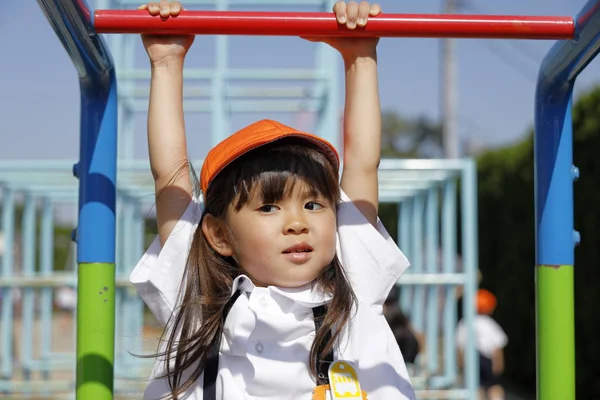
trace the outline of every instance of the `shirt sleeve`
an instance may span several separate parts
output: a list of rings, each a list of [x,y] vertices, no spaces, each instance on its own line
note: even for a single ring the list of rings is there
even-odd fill
[[[165,326],[176,306],[184,277],[185,269],[193,236],[202,215],[202,207],[195,197],[190,203],[163,246],[162,247],[158,235],[140,260],[130,275],[130,281],[158,321]]]
[[[508,343],[508,338],[506,334],[499,324],[494,320],[492,320],[491,329],[492,332],[490,340],[493,344],[496,349],[502,349],[506,347]]]
[[[337,254],[355,293],[358,299],[365,304],[382,306],[392,287],[410,264],[402,252],[388,233],[378,218],[376,228],[371,224],[351,201],[344,192],[337,211],[337,224],[338,242]]]

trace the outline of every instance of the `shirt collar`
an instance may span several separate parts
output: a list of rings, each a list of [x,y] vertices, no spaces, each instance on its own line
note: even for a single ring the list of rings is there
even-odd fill
[[[331,294],[326,293],[322,290],[313,282],[296,288],[282,288],[274,286],[268,286],[269,291],[276,293],[306,307],[313,308],[330,302],[332,298]],[[232,296],[238,291],[249,293],[251,293],[256,286],[252,282],[248,276],[244,275],[240,275],[235,278],[232,285],[231,296]]]

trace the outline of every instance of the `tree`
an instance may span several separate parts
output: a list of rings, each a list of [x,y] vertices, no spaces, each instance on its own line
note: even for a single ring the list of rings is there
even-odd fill
[[[442,149],[442,129],[441,124],[435,122],[424,116],[408,119],[403,117],[396,112],[391,110],[387,110],[382,113],[382,157],[422,158],[440,157],[443,154]]]

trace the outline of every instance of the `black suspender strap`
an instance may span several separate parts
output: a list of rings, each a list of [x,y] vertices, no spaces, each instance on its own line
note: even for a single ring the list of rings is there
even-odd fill
[[[222,332],[218,332],[209,352],[205,366],[203,384],[203,400],[216,400],[216,383],[218,372],[219,353],[221,344]],[[319,384],[325,384],[329,383],[328,376],[328,371],[329,365],[334,361],[333,353],[333,349],[324,356],[323,360],[318,360],[317,365],[317,369]],[[315,323],[315,331],[319,330],[326,312],[326,307],[322,305],[312,309]],[[225,306],[222,318],[224,323],[233,305],[240,295],[241,291],[237,291],[231,298]],[[331,331],[327,331],[324,343],[327,343],[331,337]],[[320,354],[324,348],[320,348],[318,353]]]
[[[333,354],[333,350],[330,350],[323,358],[317,361],[317,373],[318,379],[320,384],[329,384],[328,374],[328,370],[330,365],[334,360]],[[323,305],[313,308],[313,313],[315,324],[315,333],[319,330],[326,312],[326,307]],[[318,350],[318,354],[321,354],[325,346],[331,338],[331,331],[327,331],[323,345]]]

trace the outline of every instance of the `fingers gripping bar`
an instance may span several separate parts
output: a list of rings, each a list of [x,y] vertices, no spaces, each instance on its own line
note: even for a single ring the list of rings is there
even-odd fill
[[[134,34],[149,33],[171,35],[187,34],[208,35],[306,36],[406,37],[421,38],[443,38],[516,39],[543,39],[566,40],[573,39],[575,34],[575,25],[572,17],[540,16],[525,16],[417,14],[385,14],[375,17],[370,17],[367,27],[349,30],[344,26],[338,24],[332,13],[316,12],[251,12],[229,11],[184,11],[178,16],[163,20],[159,17],[150,16],[146,10],[96,10],[94,14],[94,25],[97,33]]]

